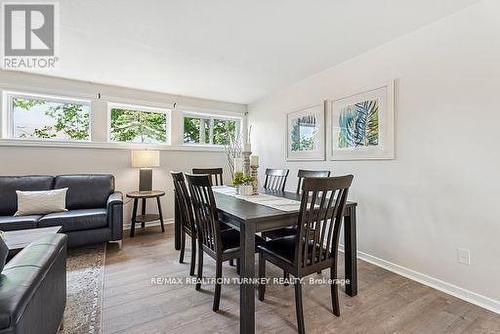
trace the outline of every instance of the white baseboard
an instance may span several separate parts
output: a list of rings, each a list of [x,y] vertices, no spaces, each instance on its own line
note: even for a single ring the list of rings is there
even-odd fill
[[[358,258],[367,262],[385,269],[443,292],[481,307],[496,313],[500,315],[500,301],[495,300],[468,290],[464,289],[452,284],[430,276],[417,272],[413,270],[390,262],[366,253],[358,251]],[[344,253],[344,246],[339,244],[339,250]]]
[[[160,226],[160,221],[158,220],[159,221],[154,221],[146,223],[146,227],[155,226]],[[174,223],[174,219],[172,218],[168,219],[164,219],[164,225],[172,224]],[[129,223],[123,225],[123,230],[130,230],[131,226],[131,225],[130,221]],[[136,223],[136,229],[141,226],[139,222],[137,225]]]

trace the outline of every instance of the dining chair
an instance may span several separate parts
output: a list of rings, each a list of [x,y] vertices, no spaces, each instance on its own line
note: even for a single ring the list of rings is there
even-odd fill
[[[205,174],[210,175],[210,179],[211,185],[220,186],[224,185],[223,184],[223,168],[193,168],[192,171],[193,174]]]
[[[219,308],[221,292],[222,262],[240,258],[240,232],[231,228],[222,230],[218,220],[218,213],[209,175],[192,175],[186,174],[186,178],[188,182],[195,215],[195,222],[198,233],[198,266],[196,290],[201,289],[201,281],[203,273],[203,253],[206,253],[216,261],[216,281],[213,307],[213,311],[217,311]],[[263,239],[256,236],[256,245],[262,244]]]
[[[177,172],[171,171],[171,173],[173,180],[175,192],[175,200],[180,210],[181,224],[181,245],[179,263],[183,263],[185,250],[186,234],[190,236],[191,240],[191,252],[190,275],[194,276],[196,257],[196,241],[197,237],[196,228],[194,221],[193,210],[189,193],[186,185],[184,176],[182,172]]]
[[[299,333],[305,333],[302,298],[302,287],[300,279],[321,270],[330,268],[332,308],[335,315],[340,316],[337,277],[338,253],[339,240],[343,213],[345,208],[349,189],[353,179],[352,175],[337,177],[320,177],[306,178],[303,183],[303,190],[296,235],[270,240],[259,246],[259,286],[258,290],[259,300],[263,301],[265,294],[265,266],[268,261],[294,276],[296,312]]]
[[[296,193],[299,194],[301,193],[301,189],[304,178],[313,177],[329,177],[331,172],[329,171],[325,171],[305,170],[299,169],[298,172],[297,176],[298,178],[298,182],[297,186]]]
[[[330,171],[323,171],[305,170],[299,169],[297,174],[298,178],[298,183],[296,193],[299,194],[301,193],[301,189],[304,179],[310,177],[330,177]],[[269,231],[263,232],[263,237],[270,239],[273,239],[291,235],[295,235],[296,231],[296,226],[292,226]]]
[[[289,169],[273,169],[267,168],[265,172],[265,180],[263,188],[267,190],[276,191],[284,191],[287,178],[289,173]]]

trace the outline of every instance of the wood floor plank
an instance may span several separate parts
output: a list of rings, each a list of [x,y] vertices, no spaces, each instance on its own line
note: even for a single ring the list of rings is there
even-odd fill
[[[153,285],[151,279],[157,277],[189,277],[190,248],[186,249],[185,264],[178,263],[178,252],[174,250],[172,225],[168,225],[165,233],[160,233],[158,227],[148,228],[137,233],[135,238],[125,238],[121,251],[115,244],[108,245],[105,267],[105,285],[103,309],[103,333],[239,333],[239,289],[237,285],[223,285],[220,312],[211,311],[214,287],[206,283],[198,293],[192,285]],[[305,325],[307,333],[487,333],[500,334],[500,315],[491,312],[365,262],[359,261],[358,276],[359,295],[353,298],[341,293],[340,298],[341,316],[337,317],[332,314],[329,286],[305,284],[303,289]],[[266,290],[265,302],[256,301],[256,332],[261,333],[296,333],[296,324],[293,286],[269,284]],[[215,262],[206,255],[204,266],[204,277],[212,277],[215,272]],[[238,277],[234,268],[225,263],[223,267],[223,277]],[[269,263],[267,269],[268,277],[281,277],[282,272]],[[341,256],[338,276],[343,277],[343,260]],[[319,275],[313,275],[314,278],[328,277],[328,270]]]

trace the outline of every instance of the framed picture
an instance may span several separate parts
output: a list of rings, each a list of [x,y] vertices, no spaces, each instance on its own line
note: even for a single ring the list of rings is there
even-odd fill
[[[324,103],[309,107],[296,111],[287,114],[287,129],[286,148],[287,146],[286,158],[288,161],[301,160],[325,160],[325,122]]]
[[[329,160],[357,160],[380,159],[394,159],[394,80],[387,84],[343,98],[330,101],[329,106],[330,135],[329,142]]]

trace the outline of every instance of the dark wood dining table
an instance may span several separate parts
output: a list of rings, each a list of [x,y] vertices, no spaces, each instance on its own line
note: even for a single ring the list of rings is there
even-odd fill
[[[299,211],[283,211],[218,192],[214,193],[220,220],[240,231],[240,246],[242,255],[240,261],[240,276],[244,279],[255,279],[255,233],[296,225],[298,220]],[[357,203],[348,201],[344,214],[344,240],[345,274],[346,283],[345,289],[346,295],[353,296],[357,295],[357,257],[356,234],[356,211]],[[251,283],[240,284],[240,333],[255,333],[255,285]],[[176,202],[175,213],[175,248],[180,250],[181,216]],[[301,195],[290,192],[262,191],[260,193],[301,201]]]

